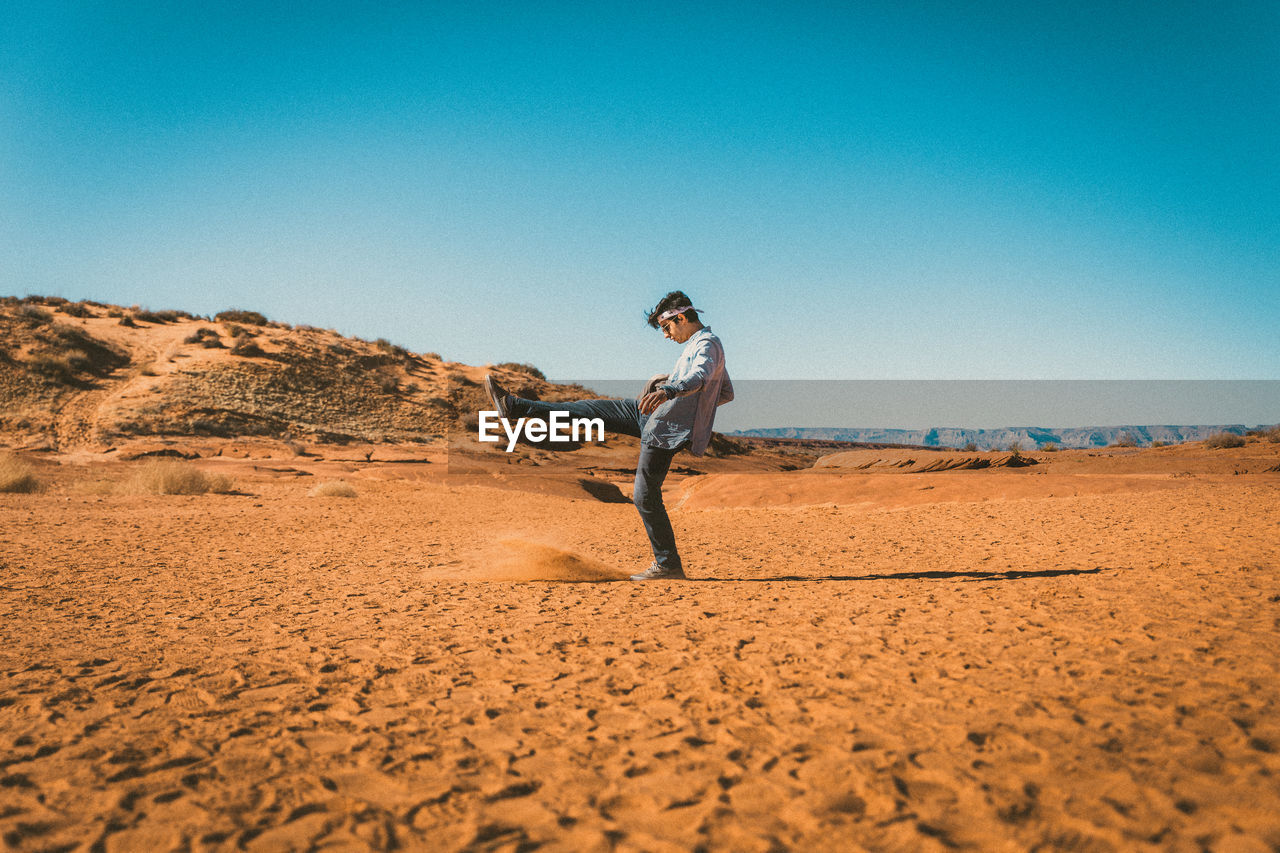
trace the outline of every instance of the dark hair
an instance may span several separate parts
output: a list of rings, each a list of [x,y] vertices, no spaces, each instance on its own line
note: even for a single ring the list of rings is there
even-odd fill
[[[687,306],[690,310],[683,312],[684,316],[693,322],[698,322],[698,312],[692,308],[692,300],[680,290],[670,292],[662,298],[647,316],[647,323],[655,329],[659,327],[659,317],[668,310]]]

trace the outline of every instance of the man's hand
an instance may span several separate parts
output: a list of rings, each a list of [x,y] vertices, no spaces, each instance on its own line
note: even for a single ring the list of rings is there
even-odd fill
[[[667,402],[668,398],[664,391],[653,391],[643,396],[639,401],[638,405],[641,413],[646,415],[651,414],[659,408],[663,403]]]

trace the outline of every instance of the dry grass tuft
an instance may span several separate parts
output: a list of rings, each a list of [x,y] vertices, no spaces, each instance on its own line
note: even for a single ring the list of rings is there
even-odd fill
[[[0,493],[33,493],[41,490],[41,484],[30,467],[17,456],[10,454],[0,454]]]
[[[356,490],[350,485],[343,480],[320,483],[307,493],[312,497],[332,497],[353,498],[357,496]]]
[[[167,460],[151,460],[139,466],[132,477],[125,484],[125,491],[132,493],[170,495],[197,495],[209,492],[224,493],[232,490],[232,481],[226,475],[209,475],[190,463]]]

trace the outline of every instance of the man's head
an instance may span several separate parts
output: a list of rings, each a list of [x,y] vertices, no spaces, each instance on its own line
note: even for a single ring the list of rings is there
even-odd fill
[[[681,291],[672,291],[662,298],[648,315],[647,321],[650,326],[661,330],[666,338],[682,344],[703,327],[689,297]]]

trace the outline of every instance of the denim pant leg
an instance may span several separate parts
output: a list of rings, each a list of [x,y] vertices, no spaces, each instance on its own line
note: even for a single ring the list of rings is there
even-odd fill
[[[637,399],[617,400],[602,399],[555,403],[529,400],[513,396],[509,398],[512,417],[523,417],[547,418],[552,411],[563,411],[576,418],[600,418],[604,423],[606,431],[639,437],[646,417],[640,413]]]
[[[662,497],[662,484],[669,470],[672,459],[679,450],[643,446],[637,465],[633,501],[641,517],[650,541],[656,564],[665,569],[677,569],[683,567],[676,547],[675,536]]]

